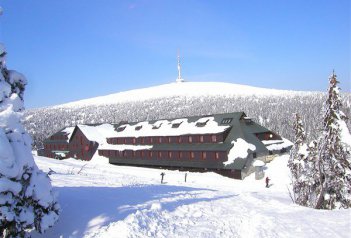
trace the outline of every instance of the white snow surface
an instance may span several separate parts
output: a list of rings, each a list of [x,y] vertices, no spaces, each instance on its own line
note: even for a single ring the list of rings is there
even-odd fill
[[[99,146],[99,149],[112,150],[124,151],[125,150],[131,150],[135,151],[140,150],[148,150],[153,148],[153,146],[151,145],[137,145],[119,144],[120,145],[108,144],[106,143]]]
[[[351,135],[344,120],[339,120],[338,122],[340,130],[341,141],[345,144],[349,146],[351,149]]]
[[[240,138],[239,138],[236,140],[232,141],[233,146],[229,152],[228,155],[228,160],[223,163],[225,165],[229,165],[233,163],[237,158],[247,158],[249,149],[250,150],[253,151],[256,149],[256,146],[248,143],[244,140]]]
[[[185,96],[189,97],[202,96],[216,96],[221,95],[234,96],[232,95],[241,96],[280,96],[306,94],[306,92],[291,91],[285,90],[269,89],[229,83],[217,82],[185,82],[181,83],[172,83],[140,89],[131,90],[103,96],[81,100],[55,106],[56,108],[79,107],[93,105],[105,105],[131,101],[146,101],[144,100],[174,96]]]
[[[298,237],[318,238],[323,237],[349,237],[351,230],[351,210],[340,210],[326,211],[297,206],[290,200],[287,188],[290,182],[289,173],[287,166],[288,156],[284,155],[276,158],[266,165],[265,175],[270,177],[272,186],[266,189],[264,180],[255,180],[253,173],[243,181],[226,178],[211,172],[203,173],[187,172],[187,183],[184,182],[185,172],[121,166],[108,165],[106,158],[96,156],[89,162],[80,161],[69,159],[61,161],[43,157],[35,157],[36,162],[41,169],[47,172],[51,169],[56,172],[50,175],[54,187],[59,193],[58,199],[63,208],[58,223],[44,234],[32,233],[32,238],[83,237],[107,238],[114,237],[122,238],[127,237],[229,237],[261,237],[265,238]],[[164,184],[160,184],[160,172],[165,172]]]
[[[276,150],[280,150],[288,147],[293,145],[294,144],[290,141],[284,138],[281,141],[281,143],[269,144],[271,145],[266,146],[267,149],[272,151]]]

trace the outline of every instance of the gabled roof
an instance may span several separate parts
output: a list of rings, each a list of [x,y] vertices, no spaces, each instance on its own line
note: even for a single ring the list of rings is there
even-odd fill
[[[45,141],[49,141],[52,139],[50,139],[51,137],[60,136],[66,136],[67,138],[66,142],[70,142],[69,141],[72,135],[72,131],[73,132],[75,127],[67,127],[63,128],[57,132],[55,133],[45,140]]]
[[[75,127],[71,137],[73,139],[74,135],[78,129],[82,131],[82,132],[86,137],[89,141],[94,141],[100,144],[101,144],[106,142],[106,138],[114,132],[115,128],[116,127],[112,124],[93,124],[89,125],[78,125]]]

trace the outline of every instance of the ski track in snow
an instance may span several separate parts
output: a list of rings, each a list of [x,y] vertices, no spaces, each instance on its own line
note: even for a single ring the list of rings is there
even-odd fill
[[[42,235],[33,232],[32,237],[64,237],[88,237],[92,238],[107,237],[218,237],[347,237],[351,231],[351,210],[325,211],[315,210],[294,205],[290,200],[286,186],[289,181],[287,174],[287,156],[283,156],[276,159],[267,166],[266,173],[272,180],[272,185],[269,189],[265,188],[263,180],[257,182],[252,175],[243,181],[234,180],[212,173],[188,173],[188,182],[184,182],[184,172],[165,170],[165,184],[160,184],[160,174],[163,170],[109,165],[105,163],[96,163],[100,158],[94,158],[92,162],[77,161],[72,159],[61,161],[40,157],[36,157],[36,162],[41,169],[48,173],[50,168],[57,173],[50,175],[53,185],[59,193],[59,201],[63,210],[58,223],[46,233]]]

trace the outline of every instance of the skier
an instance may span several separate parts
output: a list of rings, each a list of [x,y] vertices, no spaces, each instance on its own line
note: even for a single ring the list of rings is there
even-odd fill
[[[163,183],[163,179],[165,175],[165,173],[163,172],[159,175],[161,175],[161,185]]]
[[[185,184],[187,180],[187,173],[185,173]]]
[[[265,181],[266,183],[266,188],[270,187],[269,186],[269,182],[270,180],[268,176],[267,176]]]

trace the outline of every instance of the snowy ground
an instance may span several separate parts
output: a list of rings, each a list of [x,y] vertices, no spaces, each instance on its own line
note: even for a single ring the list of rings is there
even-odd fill
[[[288,171],[286,165],[288,156],[282,156],[267,164],[266,174],[271,178],[272,184],[270,188],[265,188],[264,180],[256,181],[252,175],[243,181],[226,178],[213,173],[188,173],[187,182],[184,181],[185,172],[140,168],[109,165],[104,158],[96,158],[90,162],[77,161],[72,159],[60,161],[42,157],[35,157],[36,162],[41,169],[47,172],[51,169],[57,173],[50,175],[54,187],[58,191],[59,200],[62,210],[59,222],[43,235],[32,233],[32,237],[63,237],[122,237],[231,237],[350,237],[351,231],[351,210],[323,211],[296,206],[290,200],[287,188],[289,181]],[[166,172],[164,184],[160,184],[160,175],[162,171]]]

